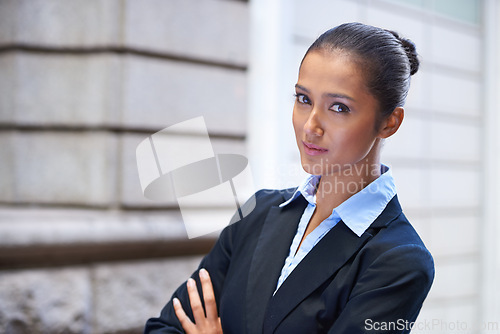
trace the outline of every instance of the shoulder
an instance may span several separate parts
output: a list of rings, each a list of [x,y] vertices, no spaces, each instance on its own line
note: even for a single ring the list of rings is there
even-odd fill
[[[403,214],[401,217],[394,221],[376,235],[372,239],[368,246],[373,258],[373,264],[385,262],[402,270],[415,271],[421,271],[432,280],[434,273],[434,261],[431,254],[413,227]]]
[[[418,234],[405,215],[402,212],[385,226],[377,231],[375,231],[372,239],[369,244],[370,247],[379,254],[392,249],[401,249],[406,246],[411,248],[414,247],[421,249],[426,252],[428,251],[424,243]]]
[[[378,228],[370,229],[365,233],[372,233],[373,235],[363,248],[360,255],[363,257],[365,266],[377,265],[378,266],[385,264],[388,266],[394,266],[400,270],[416,271],[420,271],[432,281],[434,274],[434,264],[433,257],[416,231],[407,218],[401,210],[396,198],[394,203],[389,203],[388,211],[393,213],[386,217],[387,221],[379,222]],[[383,214],[381,218],[384,219]]]
[[[372,237],[369,243],[370,246],[382,252],[389,249],[405,245],[416,245],[426,249],[425,245],[403,212],[396,194],[383,211],[372,224],[365,233],[371,234]]]
[[[407,298],[412,298],[423,301],[431,286],[435,275],[434,262],[432,256],[414,229],[402,213],[398,217],[375,233],[360,250],[353,261],[353,266],[356,277],[352,293],[353,296],[361,295],[365,292],[374,289],[391,286],[405,292]]]
[[[248,215],[250,218],[255,215],[263,212],[267,212],[272,207],[278,206],[290,198],[295,192],[296,188],[291,188],[287,189],[262,189],[256,192],[245,205],[248,205],[248,203],[252,203],[252,207]]]
[[[229,234],[232,235],[241,234],[246,235],[247,233],[252,234],[259,230],[259,226],[263,225],[269,212],[273,207],[277,207],[291,197],[297,188],[290,188],[288,189],[262,189],[256,192],[241,208],[241,210],[244,214],[243,218],[239,220],[238,213],[235,213],[231,222],[223,231],[222,234],[225,235]]]
[[[255,195],[256,198],[261,200],[262,201],[271,201],[276,205],[278,205],[287,200],[294,194],[297,188],[295,187],[296,188],[278,189],[262,189],[256,192]]]

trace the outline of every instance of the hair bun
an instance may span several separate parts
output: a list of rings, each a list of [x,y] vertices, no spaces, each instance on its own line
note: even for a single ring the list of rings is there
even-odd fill
[[[398,33],[393,31],[387,30],[389,32],[396,37],[396,38],[401,44],[409,60],[410,66],[410,75],[414,75],[418,71],[420,63],[417,53],[415,44],[410,40],[405,38],[400,37]]]
[[[410,40],[405,38],[399,38],[409,60],[410,64],[410,74],[413,75],[418,71],[420,63],[417,53],[415,44]]]

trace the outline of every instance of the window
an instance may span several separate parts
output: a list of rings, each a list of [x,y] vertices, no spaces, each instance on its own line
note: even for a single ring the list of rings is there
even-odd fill
[[[420,8],[460,21],[476,25],[480,22],[481,0],[391,0],[392,2],[404,4],[411,6]]]

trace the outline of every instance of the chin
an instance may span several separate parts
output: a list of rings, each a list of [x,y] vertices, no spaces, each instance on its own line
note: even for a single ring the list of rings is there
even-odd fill
[[[316,175],[330,175],[338,173],[343,169],[337,164],[331,164],[308,162],[301,161],[302,167],[305,172],[309,174]]]
[[[320,164],[306,163],[302,163],[302,167],[305,172],[309,174],[316,175],[323,175],[325,167],[324,166]]]

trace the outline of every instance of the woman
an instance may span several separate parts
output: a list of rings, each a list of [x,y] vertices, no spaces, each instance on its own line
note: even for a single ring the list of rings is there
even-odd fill
[[[201,262],[199,271],[175,292],[172,301],[166,305],[159,318],[149,319],[145,333],[308,333],[409,333],[432,283],[434,272],[432,257],[402,212],[390,170],[379,162],[383,141],[397,131],[405,116],[403,107],[410,83],[410,76],[417,72],[419,65],[414,44],[390,31],[357,23],[348,23],[327,31],[311,45],[301,63],[296,89],[296,100],[293,111],[293,124],[303,168],[310,175],[298,188],[290,190],[261,190],[256,195],[257,205],[250,215],[225,229],[213,249]]]

